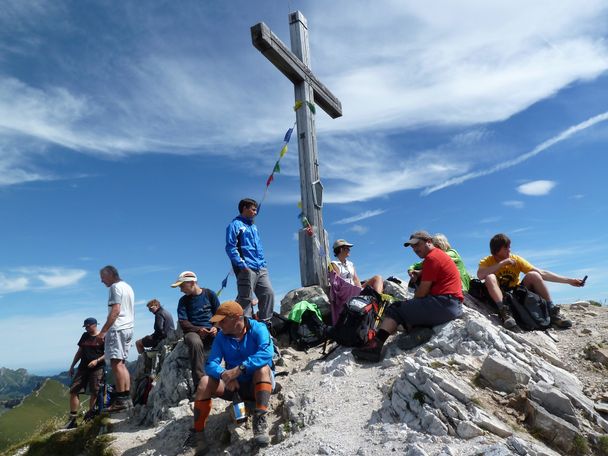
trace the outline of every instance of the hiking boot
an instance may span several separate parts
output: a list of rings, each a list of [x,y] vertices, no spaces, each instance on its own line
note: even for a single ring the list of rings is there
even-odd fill
[[[564,318],[560,311],[560,306],[554,306],[549,310],[551,324],[558,328],[563,329],[567,329],[572,327],[572,321],[568,319]]]
[[[77,427],[76,418],[75,416],[70,416],[69,420],[65,426],[62,428],[67,430],[69,429],[73,429]]]
[[[255,413],[253,417],[253,429],[254,439],[255,443],[259,446],[267,446],[270,442],[270,437],[268,431],[267,413]]]
[[[90,410],[86,412],[83,418],[83,422],[85,422],[85,423],[90,421],[94,418],[96,414],[95,410]]]
[[[122,411],[129,410],[133,408],[133,403],[131,397],[117,397],[112,405],[105,410],[109,413],[114,413]]]
[[[398,338],[396,342],[397,346],[402,350],[409,350],[418,346],[430,340],[434,334],[434,332],[431,328],[423,327],[414,327],[409,333],[405,334]]]
[[[357,347],[352,349],[352,353],[356,360],[360,361],[379,362],[382,357],[382,348],[383,344],[376,338],[374,338],[361,347]]]
[[[191,447],[195,449],[194,456],[200,456],[208,454],[210,448],[204,430],[198,432],[193,429],[190,429],[189,434],[184,443],[182,447]]]
[[[503,323],[503,327],[510,330],[515,328],[518,326],[510,311],[509,307],[505,305],[498,305],[498,313]]]

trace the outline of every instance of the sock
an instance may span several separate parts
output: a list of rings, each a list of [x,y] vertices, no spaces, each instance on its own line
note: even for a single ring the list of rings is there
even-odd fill
[[[70,411],[70,416],[69,414],[70,419],[76,418],[77,416],[77,411]]]
[[[254,387],[255,397],[255,411],[258,413],[263,413],[267,412],[271,394],[272,390],[272,384],[269,382],[257,382]]]
[[[377,332],[375,337],[383,344],[385,344],[384,343],[390,335],[391,334],[387,331],[383,329],[379,329]]]
[[[194,429],[197,433],[203,431],[206,424],[207,419],[210,415],[212,404],[212,399],[205,399],[201,400],[194,400]]]

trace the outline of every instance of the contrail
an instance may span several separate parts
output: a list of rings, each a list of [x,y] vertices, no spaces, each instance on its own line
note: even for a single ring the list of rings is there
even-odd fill
[[[437,191],[453,185],[458,185],[471,179],[491,174],[516,165],[536,155],[554,145],[569,138],[569,137],[598,123],[608,120],[608,111],[590,118],[576,125],[570,127],[559,134],[545,141],[536,147],[531,151],[512,160],[501,163],[491,168],[484,170],[468,173],[448,180],[440,184],[424,189],[420,195],[425,196]]]

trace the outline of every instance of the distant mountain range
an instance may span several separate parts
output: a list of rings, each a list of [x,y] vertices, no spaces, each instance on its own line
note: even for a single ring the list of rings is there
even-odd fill
[[[67,371],[54,376],[39,376],[29,374],[27,370],[22,368],[14,370],[6,368],[0,368],[0,405],[11,407],[18,404],[23,398],[39,388],[45,380],[49,378],[57,381],[67,386],[71,383]]]

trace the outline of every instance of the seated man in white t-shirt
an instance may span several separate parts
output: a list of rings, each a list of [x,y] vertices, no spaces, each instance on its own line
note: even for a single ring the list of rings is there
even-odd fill
[[[364,287],[369,286],[375,290],[378,294],[382,294],[383,290],[383,280],[381,276],[376,275],[362,282],[358,277],[353,263],[347,259],[350,254],[350,250],[353,245],[343,239],[339,239],[334,242],[333,247],[334,254],[338,260],[331,261],[331,268],[333,275],[330,272],[330,298],[332,313],[332,324],[336,324],[338,318],[346,302],[351,298],[360,294]]]

